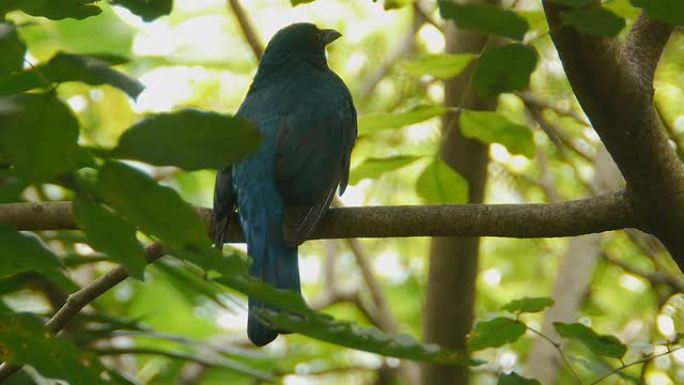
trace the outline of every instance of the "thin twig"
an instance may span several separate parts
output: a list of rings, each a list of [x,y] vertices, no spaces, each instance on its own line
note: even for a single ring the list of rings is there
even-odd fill
[[[623,370],[636,365],[644,363],[656,358],[668,355],[684,348],[684,346],[680,346],[673,349],[668,349],[668,351],[661,353],[649,355],[639,360],[626,364],[624,364],[619,367],[614,369],[602,376],[596,380],[590,383],[590,385],[595,385],[601,382],[607,378]]]
[[[260,60],[263,54],[264,48],[244,9],[238,0],[228,0],[229,7],[231,8],[237,20],[241,30],[254,54],[257,60]]]
[[[652,273],[643,271],[635,268],[624,262],[618,258],[611,256],[607,251],[603,255],[604,259],[610,263],[619,267],[625,271],[643,278],[649,281],[653,285],[664,284],[669,286],[673,289],[680,293],[684,293],[684,281],[675,276],[661,272],[654,272]]]
[[[113,287],[127,278],[128,274],[124,268],[120,266],[98,278],[89,285],[71,294],[67,299],[65,304],[51,317],[46,324],[46,328],[50,331],[55,334],[59,333],[70,320],[72,319],[86,306]],[[145,257],[148,263],[153,262],[160,258],[164,255],[164,249],[159,242],[147,247],[145,251]],[[22,365],[11,365],[6,362],[0,365],[0,382],[2,382],[11,376],[20,369]]]
[[[168,358],[198,363],[210,367],[220,367],[236,371],[266,381],[272,381],[273,377],[268,373],[262,372],[248,367],[241,363],[223,358],[216,358],[212,359],[203,357],[203,355],[149,348],[131,347],[133,348],[101,348],[91,349],[89,350],[101,356],[108,355],[122,355],[127,354],[163,356]]]
[[[426,21],[420,14],[415,14],[414,19],[411,26],[400,39],[399,43],[393,51],[386,55],[386,58],[381,65],[376,68],[360,87],[360,94],[362,99],[366,99],[371,95],[378,85],[387,75],[394,66],[397,61],[406,56],[414,50],[415,45],[416,33]]]
[[[568,369],[572,374],[577,384],[580,385],[582,384],[581,379],[564,352],[561,347],[561,344],[555,341],[541,332],[527,325],[525,325],[528,330],[546,340],[558,351],[560,356],[563,360]]]

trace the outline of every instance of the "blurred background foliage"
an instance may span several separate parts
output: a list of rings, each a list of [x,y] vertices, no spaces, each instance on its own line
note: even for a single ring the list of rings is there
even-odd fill
[[[329,64],[350,87],[362,122],[352,161],[352,184],[340,201],[346,206],[440,203],[463,203],[467,196],[467,184],[457,173],[438,178],[439,170],[430,170],[440,145],[444,79],[454,77],[471,59],[438,57],[445,49],[444,24],[435,2],[391,1],[315,1],[295,6],[284,0],[249,0],[241,4],[263,43],[282,27],[299,20],[342,31],[344,37],[329,47]],[[245,340],[246,297],[208,285],[180,261],[164,259],[145,268],[144,281],[126,280],[92,304],[63,334],[85,349],[101,355],[103,363],[142,384],[252,384],[262,381],[289,384],[324,384],[408,382],[404,377],[391,377],[401,361],[340,347],[295,334],[282,337],[266,348],[254,348]],[[117,54],[130,59],[117,68],[146,86],[136,100],[111,86],[67,82],[57,86],[56,93],[78,117],[81,146],[112,148],[127,128],[146,115],[189,107],[230,114],[238,110],[258,63],[231,8],[222,0],[175,0],[171,14],[147,22],[122,6],[100,2],[101,14],[83,19],[50,20],[17,11],[7,14],[28,48],[25,67],[46,62],[58,52],[81,54]],[[626,363],[666,350],[684,328],[684,299],[681,295],[680,273],[657,243],[639,233],[620,231],[600,235],[592,250],[569,248],[569,239],[483,239],[477,283],[476,315],[481,321],[502,315],[501,306],[516,298],[551,296],[558,276],[573,273],[561,263],[568,252],[596,254],[596,260],[586,286],[573,294],[580,305],[577,320],[599,332],[615,335],[628,347]],[[527,90],[499,95],[496,115],[507,119],[507,128],[482,139],[490,143],[486,203],[552,202],[586,197],[622,183],[615,172],[599,173],[597,165],[603,151],[599,139],[587,123],[566,81],[537,1],[520,0],[513,8],[531,24],[523,43],[536,49],[539,59]],[[363,239],[353,244],[343,241],[309,241],[299,250],[304,295],[311,307],[361,325],[383,327],[382,314],[358,263],[366,263],[399,332],[420,337],[427,273],[429,238]],[[69,268],[52,277],[30,272],[0,279],[2,303],[13,310],[49,315],[62,304],[67,294],[113,268],[111,259],[92,250],[81,231],[47,231],[36,234]],[[657,106],[675,144],[681,143],[684,124],[684,35],[680,30],[671,40],[657,75]],[[539,337],[529,332],[517,342],[474,354],[488,363],[473,368],[472,384],[495,384],[500,373],[531,370],[530,355]],[[214,170],[188,171],[135,164],[158,181],[177,190],[185,201],[198,206],[211,207]],[[626,369],[623,376],[609,377],[604,383],[645,383],[657,385],[684,383],[684,353],[678,351]],[[71,192],[53,184],[26,186],[6,177],[0,185],[1,202],[71,200]],[[619,363],[590,354],[583,345],[573,343],[564,348],[582,381],[588,383]],[[626,0],[609,0],[604,5],[631,23],[639,11]],[[30,367],[7,383],[54,383]],[[523,316],[530,328],[542,329],[543,312]],[[574,383],[572,373],[560,365],[560,383]],[[448,191],[435,192],[436,184],[445,184]]]

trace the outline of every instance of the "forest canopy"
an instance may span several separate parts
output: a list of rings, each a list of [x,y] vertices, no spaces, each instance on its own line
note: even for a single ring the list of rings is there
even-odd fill
[[[335,1],[143,0],[8,0],[0,8],[0,384],[251,384],[255,383],[464,384],[675,384],[684,382],[684,296],[684,238],[680,236],[684,218],[684,4],[674,0]],[[208,235],[215,173],[257,152],[263,138],[255,126],[235,115],[250,86],[266,43],[283,26],[303,21],[338,30],[344,35],[327,49],[328,64],[350,88],[358,114],[358,139],[352,154],[349,186],[298,253],[304,298],[268,285],[247,274],[250,262],[237,221],[229,228],[225,250],[214,248]],[[251,345],[245,336],[247,295],[285,310],[262,313],[274,326],[294,332],[263,349]]]

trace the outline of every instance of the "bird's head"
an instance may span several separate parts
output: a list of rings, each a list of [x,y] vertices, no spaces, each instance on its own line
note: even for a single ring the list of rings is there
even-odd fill
[[[269,42],[266,48],[262,59],[262,63],[272,64],[302,60],[316,64],[326,64],[325,51],[325,47],[340,37],[340,33],[331,29],[319,29],[316,25],[309,23],[296,23],[279,30]]]

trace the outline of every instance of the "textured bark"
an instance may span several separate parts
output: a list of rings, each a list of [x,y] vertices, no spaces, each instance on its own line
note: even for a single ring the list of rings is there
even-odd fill
[[[554,42],[573,90],[593,126],[618,166],[627,183],[630,202],[634,209],[641,228],[656,235],[664,244],[680,267],[684,267],[684,239],[681,235],[681,230],[684,226],[684,168],[675,151],[669,144],[654,106],[654,73],[663,50],[673,30],[672,26],[654,21],[643,15],[639,18],[623,43],[616,40],[580,34],[570,26],[563,26],[561,15],[564,7],[549,1],[544,0],[543,4]]]
[[[433,238],[431,249],[424,326],[424,337],[427,342],[432,342],[459,351],[465,350],[467,333],[471,330],[473,321],[475,290],[479,249],[479,238],[470,237],[452,238]],[[488,158],[487,147],[478,142],[466,138],[461,135],[456,114],[446,117],[444,124],[444,137],[441,155],[442,159],[467,179],[469,184],[469,202],[479,203],[483,201]],[[470,72],[446,83],[445,105],[473,108],[480,110],[493,109],[496,102],[479,100],[471,94],[469,84]],[[423,370],[423,385],[466,385],[469,381],[469,368],[432,365],[424,365]],[[486,38],[476,32],[456,30],[452,23],[446,29],[447,53],[480,53],[486,42]]]
[[[557,279],[551,296],[555,301],[555,305],[546,311],[541,330],[543,334],[557,341],[561,340],[553,327],[552,323],[557,321],[570,323],[576,321],[583,300],[588,291],[595,268],[601,254],[602,235],[592,234],[576,237],[571,239],[558,271]],[[546,385],[554,385],[558,383],[559,375],[563,362],[555,347],[543,339],[537,338],[531,350],[528,360],[527,374]],[[619,187],[622,182],[619,172],[607,151],[603,149],[597,156],[595,161],[596,165],[595,176],[591,184],[594,192],[600,192]]]
[[[310,239],[407,237],[416,236],[496,236],[522,238],[563,237],[635,227],[635,222],[630,207],[623,192],[615,192],[588,199],[550,204],[505,204],[487,205],[479,204],[432,206],[389,206],[333,208],[326,215]],[[20,230],[32,231],[45,230],[68,230],[79,229],[73,219],[70,202],[45,202],[41,203],[22,203],[0,204],[0,224],[8,224]],[[244,240],[236,217],[230,225],[225,238],[227,242],[240,242]],[[207,225],[211,222],[212,210],[198,207],[197,211]]]

